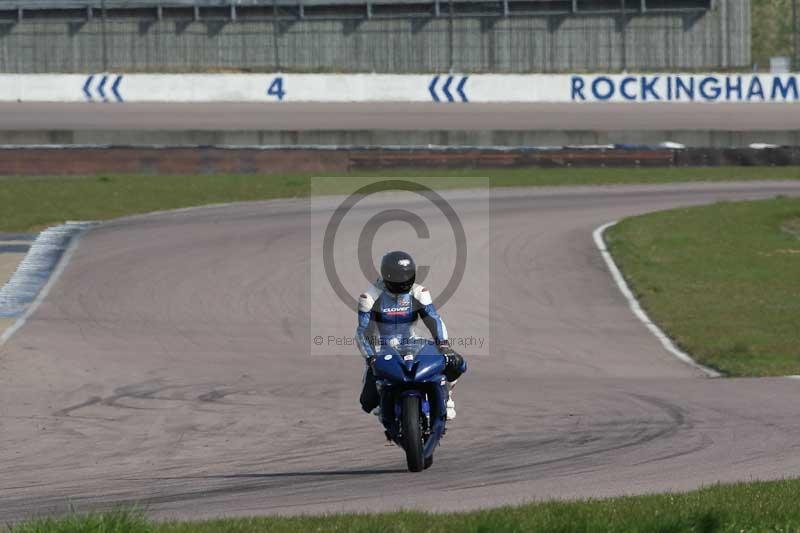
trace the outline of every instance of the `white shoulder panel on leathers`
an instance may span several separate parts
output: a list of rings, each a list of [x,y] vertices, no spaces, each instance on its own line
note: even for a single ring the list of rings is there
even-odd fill
[[[415,283],[412,288],[412,296],[424,306],[432,303],[432,298],[428,289],[420,284]]]
[[[383,290],[375,284],[371,284],[364,292],[360,294],[359,299],[359,312],[369,312],[374,304],[376,300],[380,295]]]

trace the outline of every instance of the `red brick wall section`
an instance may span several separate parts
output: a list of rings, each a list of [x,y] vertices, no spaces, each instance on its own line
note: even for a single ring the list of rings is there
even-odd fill
[[[665,150],[607,149],[502,150],[480,149],[412,149],[404,150],[372,148],[332,150],[328,149],[284,148],[273,149],[196,147],[165,148],[112,147],[105,148],[0,148],[0,175],[66,175],[131,174],[162,175],[226,174],[282,174],[297,173],[322,175],[344,173],[352,170],[367,171],[402,168],[482,168],[541,167],[649,167],[743,165],[800,165],[800,147],[788,147],[758,150],[748,149],[711,149]]]
[[[121,174],[176,175],[209,174],[237,174],[260,173],[264,174],[307,173],[339,173],[348,171],[349,161],[347,152],[329,151],[300,150],[218,149],[210,148],[68,148],[64,149],[38,148],[0,149],[0,175],[76,175]]]

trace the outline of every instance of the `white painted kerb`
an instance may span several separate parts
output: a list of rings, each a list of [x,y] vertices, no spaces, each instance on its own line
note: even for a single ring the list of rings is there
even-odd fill
[[[688,354],[677,348],[668,336],[653,322],[642,308],[630,289],[606,246],[604,239],[604,232],[609,228],[617,224],[617,220],[598,227],[593,233],[594,241],[602,256],[616,284],[628,302],[632,312],[656,337],[665,349],[681,361],[704,372],[709,377],[721,377],[721,373],[697,362]]]

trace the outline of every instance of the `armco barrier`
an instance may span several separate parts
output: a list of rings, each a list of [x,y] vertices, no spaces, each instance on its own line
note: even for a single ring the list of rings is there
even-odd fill
[[[467,147],[381,147],[128,147],[22,147],[0,146],[0,175],[62,175],[133,174],[166,175],[233,174],[343,173],[355,170],[372,171],[403,168],[479,168],[484,169],[526,167],[668,167],[742,165],[800,165],[800,147],[785,147],[762,149],[689,149],[676,150],[635,148],[630,149],[566,147],[559,149]]]
[[[519,102],[523,103],[614,102],[648,103],[661,102],[800,102],[800,83],[797,75],[713,74],[525,75],[502,75],[433,74],[410,75],[356,74],[351,75],[297,74],[146,74],[93,73],[82,75],[64,75],[46,74],[21,75],[0,74],[0,101],[113,103],[140,102],[256,102],[279,104],[283,102],[432,102],[465,106],[471,102],[494,103]]]

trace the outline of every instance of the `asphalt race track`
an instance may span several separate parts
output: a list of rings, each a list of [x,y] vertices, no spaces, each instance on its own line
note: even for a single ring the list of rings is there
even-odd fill
[[[318,357],[308,356],[309,310],[317,305],[349,334],[356,319],[312,293],[308,282],[309,230],[326,223],[331,213],[300,199],[204,208],[120,220],[89,231],[56,285],[25,326],[0,349],[0,522],[16,520],[32,513],[106,507],[119,502],[143,502],[154,516],[195,518],[225,515],[389,510],[409,507],[449,512],[543,498],[567,498],[688,489],[713,482],[794,476],[800,470],[800,430],[796,409],[800,381],[791,379],[709,379],[673,358],[631,313],[592,242],[592,231],[600,224],[635,213],[720,200],[800,194],[800,183],[737,184],[498,190],[491,197],[491,222],[468,234],[473,251],[492,256],[492,288],[474,288],[476,302],[491,296],[490,307],[448,305],[444,313],[451,335],[479,318],[492,322],[493,354],[470,358],[470,371],[457,386],[459,418],[450,426],[431,471],[407,474],[401,450],[386,446],[377,421],[357,407],[362,364],[358,356]],[[444,194],[467,217],[487,217],[471,204],[485,192],[461,192]]]
[[[659,131],[664,130],[795,131],[800,120],[800,107],[781,104],[735,104],[719,103],[645,104],[583,103],[576,112],[575,104],[479,104],[367,103],[288,103],[272,104],[250,103],[163,103],[87,104],[51,103],[0,103],[0,119],[4,130],[294,130],[500,130],[548,130]]]

